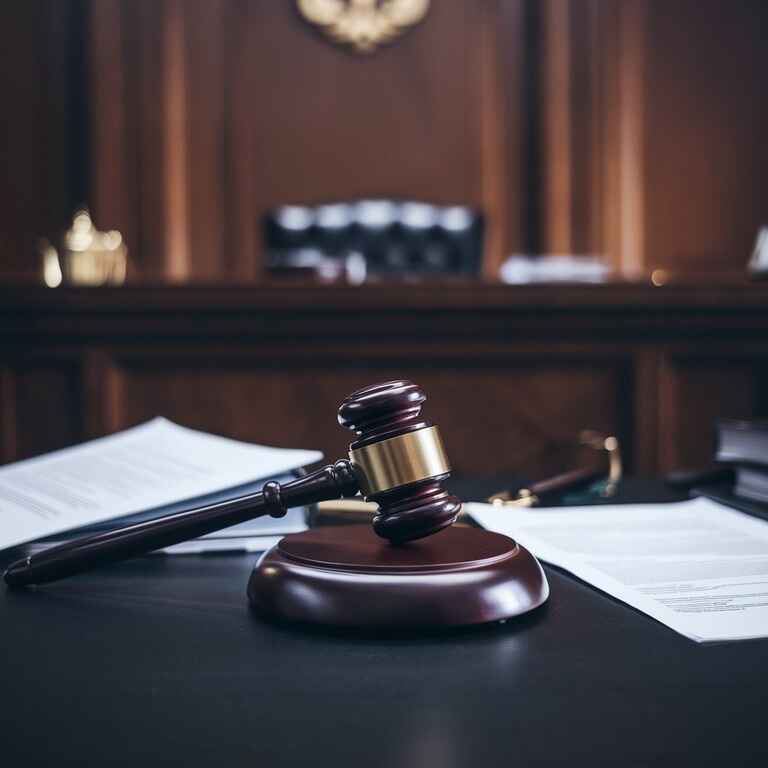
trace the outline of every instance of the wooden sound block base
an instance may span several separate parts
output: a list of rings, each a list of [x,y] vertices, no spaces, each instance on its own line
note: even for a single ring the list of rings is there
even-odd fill
[[[287,536],[261,558],[251,574],[247,593],[253,609],[265,618],[342,627],[402,629],[422,627],[452,627],[500,621],[526,613],[545,602],[550,591],[539,562],[526,549],[504,535],[467,527],[450,527],[430,537],[395,546],[378,537],[368,525],[351,525],[317,529]]]

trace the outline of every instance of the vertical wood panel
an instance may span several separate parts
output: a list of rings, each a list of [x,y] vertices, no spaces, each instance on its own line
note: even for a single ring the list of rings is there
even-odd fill
[[[768,37],[768,4],[761,0],[744,0],[729,3],[718,0],[648,0],[649,24],[647,85],[645,206],[647,210],[647,253],[652,265],[676,269],[684,273],[728,269],[742,271],[752,249],[758,226],[768,223],[768,197],[765,192],[768,171],[768,100],[766,96],[766,41]]]
[[[560,253],[573,253],[572,222],[573,207],[572,202],[573,153],[572,148],[573,134],[571,94],[572,87],[571,46],[572,30],[571,17],[572,3],[568,0],[542,0],[542,97],[544,159],[543,174],[543,208],[545,215],[543,246],[545,251]]]
[[[642,272],[645,265],[645,240],[644,183],[645,165],[643,132],[644,128],[644,114],[645,82],[644,73],[646,9],[642,0],[626,0],[620,4],[619,33],[619,50],[621,54],[621,66],[619,72],[618,152],[619,162],[619,180],[618,184],[620,207],[616,212],[619,219],[618,240],[612,249],[620,272],[629,276]]]
[[[261,273],[259,217],[266,208],[288,201],[388,195],[483,206],[490,222],[485,276],[494,276],[505,254],[527,248],[601,253],[625,276],[643,275],[658,265],[688,275],[707,270],[742,271],[759,226],[768,220],[763,185],[768,173],[768,106],[763,75],[768,6],[763,0],[540,0],[460,0],[433,3],[425,21],[373,55],[362,58],[328,41],[299,17],[293,0],[32,0],[4,5],[0,17],[0,88],[8,114],[0,129],[5,175],[0,184],[0,272],[32,276],[38,272],[37,236],[58,236],[88,186],[82,177],[90,172],[90,203],[99,227],[122,229],[130,249],[133,273],[148,279],[253,279]],[[90,163],[78,159],[78,111],[90,102]],[[75,72],[86,17],[88,33],[88,83],[77,86]],[[526,156],[522,143],[528,129],[530,149],[543,144],[543,164]],[[539,15],[543,23],[526,26],[526,19]]]
[[[470,122],[477,121],[477,82],[469,74],[478,71],[474,59],[480,51],[474,44],[484,8],[481,3],[434,3],[425,21],[370,57],[355,55],[329,42],[300,19],[290,3],[257,4],[253,43],[258,43],[257,93],[270,95],[263,103],[264,115],[254,129],[258,141],[259,208],[292,200],[318,201],[351,196],[384,195],[479,203],[479,145],[468,139]]]
[[[527,200],[532,194],[526,171],[530,161],[526,156],[526,140],[528,125],[526,110],[526,91],[531,63],[530,45],[525,34],[526,0],[500,0],[499,18],[489,22],[497,28],[496,36],[498,49],[498,69],[494,75],[501,100],[502,117],[501,143],[505,165],[501,169],[499,182],[502,186],[502,197],[505,208],[500,214],[505,220],[500,261],[504,260],[509,254],[525,252],[528,234],[526,220]],[[493,278],[498,277],[498,266],[491,251],[487,257],[486,276]]]
[[[256,202],[260,175],[255,153],[257,125],[268,118],[268,103],[254,98],[258,80],[258,51],[250,34],[257,24],[257,9],[255,4],[239,2],[232,11],[237,14],[230,34],[228,66],[232,74],[231,124],[230,128],[233,151],[231,158],[230,205],[227,220],[227,239],[225,243],[228,266],[234,278],[248,280],[259,279],[263,273],[262,244]]]
[[[129,171],[128,137],[135,116],[131,115],[125,98],[127,71],[123,38],[123,15],[124,3],[120,0],[102,0],[91,5],[90,43],[92,163],[92,198],[89,202],[98,226],[104,229],[115,228],[121,231],[131,251],[131,262],[139,256],[135,252],[138,239],[137,209],[133,206],[135,178]]]
[[[258,441],[311,446],[314,437],[348,439],[335,425],[336,401],[350,389],[380,379],[411,376],[429,390],[430,414],[449,429],[465,471],[515,470],[518,464],[545,472],[582,427],[618,433],[630,466],[646,472],[706,464],[711,458],[713,428],[716,417],[768,417],[768,320],[763,309],[768,293],[761,286],[710,289],[669,287],[664,298],[650,286],[625,286],[619,298],[613,288],[491,288],[481,297],[469,286],[446,287],[442,293],[428,287],[376,286],[354,289],[337,287],[244,289],[155,287],[122,291],[62,291],[5,289],[0,310],[0,450],[20,458],[118,429],[161,412],[188,423]],[[344,443],[326,443],[341,452]]]
[[[89,439],[99,437],[120,429],[122,411],[124,407],[124,396],[121,379],[112,357],[105,349],[94,347],[84,350],[81,363],[79,401],[82,418],[84,436]]]
[[[17,415],[15,378],[10,368],[0,367],[0,463],[14,461],[17,455]]]
[[[546,0],[542,5],[541,99],[543,154],[542,178],[542,246],[546,252],[600,255],[621,274],[632,276],[642,271],[644,262],[644,95],[645,0],[624,0],[620,3],[603,0]]]
[[[65,226],[73,203],[73,174],[83,171],[78,167],[71,168],[72,137],[77,121],[70,82],[72,63],[69,51],[76,42],[72,36],[77,10],[72,4],[50,0],[27,0],[0,4],[0,98],[3,102],[0,123],[0,276],[36,278],[40,275],[39,237],[55,239]]]
[[[631,416],[633,423],[633,432],[634,471],[639,474],[648,475],[653,474],[658,468],[660,441],[668,442],[674,438],[659,417],[660,397],[660,378],[661,350],[652,348],[635,351],[634,359],[633,406]]]
[[[236,148],[229,148],[227,113],[231,91],[231,78],[236,74],[224,71],[226,8],[232,4],[221,0],[186,0],[184,8],[187,82],[187,190],[190,257],[191,272],[196,278],[209,279],[223,272],[221,261],[224,250],[223,234],[229,223],[226,217],[228,200],[226,190],[229,169],[226,160],[226,152],[237,152]]]
[[[333,417],[342,396],[375,380],[411,377],[429,393],[428,416],[439,424],[456,472],[485,475],[497,472],[529,473],[538,477],[566,468],[573,462],[579,431],[587,427],[616,434],[628,440],[627,455],[632,456],[631,424],[624,415],[629,403],[625,367],[611,360],[578,361],[533,359],[511,361],[501,360],[489,366],[466,361],[431,361],[427,366],[411,360],[396,364],[371,361],[363,368],[349,358],[336,359],[333,365],[311,361],[282,361],[272,365],[234,358],[196,354],[185,357],[168,354],[161,363],[156,354],[143,359],[135,357],[121,359],[122,409],[116,428],[124,428],[160,414],[188,425],[250,441],[283,446],[301,445],[321,449],[329,460],[345,454],[351,435],[339,427]],[[471,391],[485,394],[469,408],[459,406]]]
[[[166,223],[171,220],[166,211],[166,156],[164,144],[166,129],[165,68],[166,0],[107,0],[91,4],[91,119],[93,142],[91,203],[96,225],[101,229],[120,229],[129,248],[131,273],[142,279],[151,280],[167,276]]]
[[[167,95],[167,119],[165,123],[164,157],[166,234],[165,245],[168,278],[173,281],[182,281],[189,278],[191,273],[190,256],[189,223],[187,192],[188,184],[187,161],[188,155],[186,123],[187,119],[187,99],[186,48],[184,44],[184,12],[182,0],[168,0],[168,14],[165,32],[164,48],[166,53],[163,71],[164,90]]]
[[[332,43],[300,18],[292,2],[259,3],[248,0],[107,0],[93,5],[94,189],[96,223],[123,229],[140,276],[203,279],[255,278],[260,274],[260,218],[269,207],[289,202],[314,202],[370,196],[388,196],[483,207],[489,218],[489,274],[494,274],[509,247],[509,234],[518,228],[520,74],[515,66],[523,46],[520,21],[522,0],[434,3],[424,21],[372,55],[362,57]]]
[[[661,424],[659,466],[662,471],[675,469],[707,466],[712,460],[715,443],[715,423],[722,418],[746,419],[753,418],[766,418],[765,408],[767,404],[763,393],[766,367],[759,350],[740,354],[722,350],[713,350],[708,356],[698,349],[689,353],[673,352],[663,360],[660,411]]]
[[[24,360],[13,366],[15,381],[16,459],[22,459],[75,444],[83,438],[79,393],[81,384],[76,362],[72,360],[47,359],[42,356],[37,359]]]
[[[487,277],[495,277],[507,251],[509,229],[517,224],[510,220],[509,207],[507,203],[509,180],[507,176],[508,164],[508,146],[505,120],[507,113],[504,87],[509,85],[510,81],[502,75],[502,55],[504,43],[502,36],[504,19],[501,10],[501,0],[486,0],[481,4],[479,26],[479,72],[477,76],[479,96],[478,113],[480,125],[480,199],[486,222],[486,237],[483,270]]]

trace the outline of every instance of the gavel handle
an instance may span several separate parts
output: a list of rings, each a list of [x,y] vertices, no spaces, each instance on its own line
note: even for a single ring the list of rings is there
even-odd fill
[[[9,586],[37,584],[58,580],[101,565],[126,559],[194,538],[264,515],[282,518],[290,507],[302,506],[320,501],[354,496],[359,490],[357,475],[350,461],[341,460],[300,479],[281,485],[274,481],[267,482],[260,492],[90,536],[50,548],[38,554],[24,558],[12,564],[3,575]]]

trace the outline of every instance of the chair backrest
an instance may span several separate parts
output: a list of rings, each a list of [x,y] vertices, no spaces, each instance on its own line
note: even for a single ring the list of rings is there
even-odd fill
[[[269,267],[278,270],[298,268],[332,271],[335,267],[341,270],[353,265],[366,276],[389,276],[396,277],[440,275],[478,275],[481,269],[484,225],[482,213],[462,205],[440,206],[422,202],[379,199],[367,199],[311,206],[288,205],[275,208],[264,217],[263,231]]]

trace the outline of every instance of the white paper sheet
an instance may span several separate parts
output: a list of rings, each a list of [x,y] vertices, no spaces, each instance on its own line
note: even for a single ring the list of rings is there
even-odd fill
[[[697,642],[749,639],[768,636],[768,523],[702,497],[694,500],[669,504],[619,505],[526,509],[502,508],[484,504],[467,504],[464,509],[482,526],[513,537],[543,560],[563,568],[596,587],[634,607]]]
[[[0,549],[105,520],[139,512],[234,487],[262,478],[272,477],[320,460],[323,455],[316,451],[281,449],[249,444],[188,429],[160,417],[132,429],[39,457],[0,467]]]

